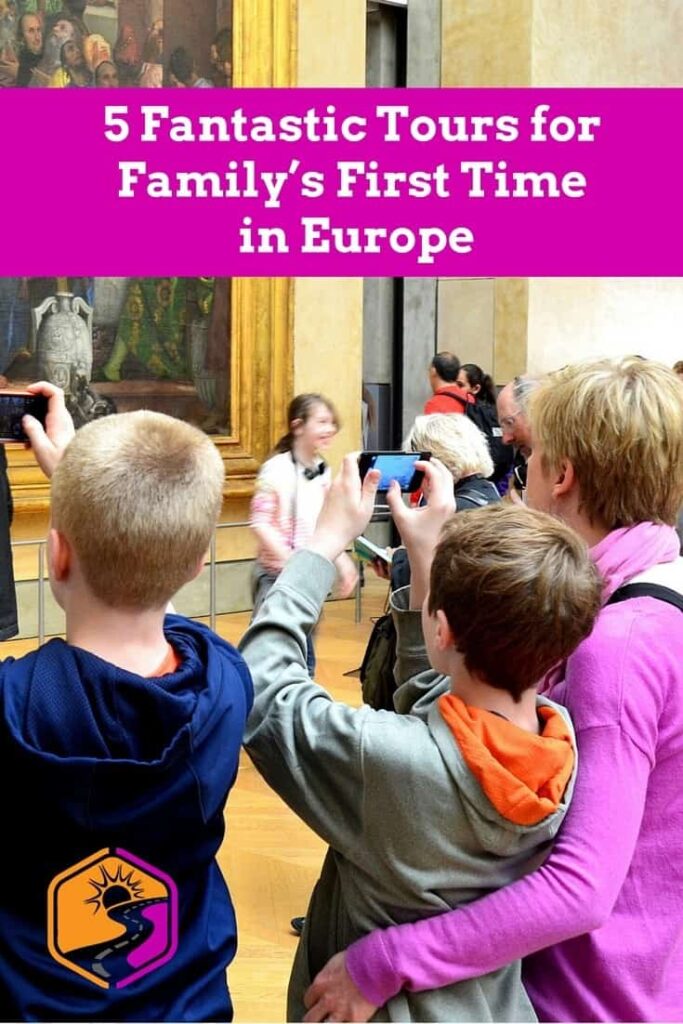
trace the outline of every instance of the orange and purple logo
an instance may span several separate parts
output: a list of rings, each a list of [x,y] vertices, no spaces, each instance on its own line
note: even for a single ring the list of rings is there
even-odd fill
[[[168,875],[125,850],[118,848],[105,848],[58,874],[51,882],[48,891],[48,947],[53,959],[100,987],[121,989],[168,962],[176,952],[178,940],[178,898],[176,885]]]

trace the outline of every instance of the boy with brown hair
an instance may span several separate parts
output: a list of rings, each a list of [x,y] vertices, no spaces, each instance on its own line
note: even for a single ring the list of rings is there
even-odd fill
[[[253,695],[247,668],[235,649],[201,625],[165,611],[176,590],[199,573],[221,508],[224,474],[222,461],[209,438],[180,420],[143,410],[104,418],[82,427],[62,455],[33,422],[25,424],[40,462],[49,474],[54,464],[48,556],[51,587],[66,616],[66,641],[55,638],[35,652],[0,666],[3,717],[0,725],[6,820],[13,824],[6,849],[7,884],[0,899],[0,1007],[10,1020],[230,1020],[232,1011],[224,972],[236,949],[234,910],[215,858],[224,833],[223,807],[236,775],[242,733]]]
[[[287,1019],[302,1020],[306,987],[330,956],[370,929],[435,914],[511,882],[540,864],[563,818],[573,787],[575,760],[572,728],[562,710],[535,693],[536,681],[589,633],[600,604],[601,582],[582,543],[570,529],[546,515],[514,507],[493,506],[451,517],[437,545],[428,586],[419,563],[410,587],[410,606],[421,604],[424,640],[414,614],[406,613],[407,592],[394,594],[398,639],[396,708],[404,714],[351,708],[335,702],[307,676],[304,642],[334,577],[333,559],[365,528],[373,509],[378,474],[371,472],[361,486],[355,457],[349,456],[333,485],[308,548],[293,554],[240,645],[253,676],[256,700],[247,727],[246,748],[265,779],[331,847],[311,900],[290,983]],[[380,1010],[378,1020],[536,1020],[515,964],[482,978],[426,992],[401,992]],[[420,519],[422,540],[441,531],[445,511],[453,509],[452,477],[435,461],[424,464],[427,509],[404,513]],[[404,514],[400,494],[388,493],[396,520]]]

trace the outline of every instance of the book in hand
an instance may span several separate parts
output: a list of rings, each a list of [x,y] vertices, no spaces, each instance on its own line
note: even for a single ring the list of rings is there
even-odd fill
[[[373,562],[379,559],[387,564],[391,564],[391,556],[386,548],[380,547],[363,536],[359,536],[354,542],[354,553],[360,559],[367,562]]]

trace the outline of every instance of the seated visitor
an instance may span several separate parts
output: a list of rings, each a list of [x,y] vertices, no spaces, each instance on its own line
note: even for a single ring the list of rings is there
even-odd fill
[[[66,640],[54,639],[37,650],[0,666],[2,767],[5,780],[4,809],[14,826],[4,858],[11,882],[0,897],[0,1005],[7,1020],[226,1021],[233,1015],[224,973],[236,949],[235,917],[229,894],[215,858],[224,834],[223,806],[236,777],[242,734],[253,696],[248,671],[237,651],[202,625],[165,611],[171,596],[199,573],[221,509],[224,469],[216,448],[204,434],[180,421],[148,410],[112,416],[85,425],[60,455],[71,428],[62,400],[60,408],[51,407],[45,435],[36,421],[24,422],[36,455],[52,479],[48,564],[52,591],[66,615]]]
[[[524,984],[539,1018],[546,1021],[680,1021],[683,1004],[683,908],[680,867],[683,862],[683,616],[683,566],[674,524],[683,500],[683,381],[663,365],[636,357],[571,365],[541,381],[529,404],[531,436],[527,497],[530,506],[550,512],[574,528],[591,547],[591,555],[605,580],[603,605],[592,633],[565,662],[546,677],[541,692],[567,706],[576,730],[580,766],[574,799],[558,839],[543,867],[511,886],[444,915],[368,935],[331,961],[308,992],[309,1020],[366,1021],[399,991],[414,992],[473,978],[524,956]],[[625,584],[648,588],[633,592]]]
[[[601,583],[583,542],[568,528],[547,515],[500,504],[451,517],[434,552],[432,523],[453,511],[452,477],[440,463],[425,463],[427,508],[405,511],[419,520],[433,555],[429,594],[419,565],[409,600],[421,603],[425,639],[419,636],[419,612],[409,613],[406,634],[400,615],[397,668],[403,714],[352,708],[335,701],[310,679],[306,666],[306,640],[334,578],[334,560],[365,527],[372,513],[379,474],[372,470],[361,488],[356,458],[350,455],[332,486],[309,545],[290,557],[240,645],[253,677],[256,700],[246,730],[245,747],[267,782],[330,847],[309,906],[288,989],[288,1020],[302,1020],[304,992],[312,977],[335,951],[372,928],[439,913],[513,881],[540,863],[564,816],[573,788],[575,758],[569,717],[535,692],[535,682],[588,634],[599,606]],[[448,989],[398,995],[381,1010],[380,1019],[426,1021],[536,1020],[521,983],[519,961],[502,970]],[[395,514],[405,507],[396,489],[387,496]],[[436,694],[423,713],[419,698],[427,691]]]

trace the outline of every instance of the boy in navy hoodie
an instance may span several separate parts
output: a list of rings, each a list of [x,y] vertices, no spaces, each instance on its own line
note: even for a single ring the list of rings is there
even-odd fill
[[[171,417],[145,411],[112,416],[84,426],[59,458],[68,432],[53,389],[46,436],[35,423],[25,423],[39,462],[49,475],[54,465],[48,556],[52,592],[66,613],[66,641],[55,639],[31,654],[0,666],[0,753],[4,782],[4,884],[0,902],[0,1017],[11,1020],[128,1021],[224,1021],[233,1015],[224,972],[236,949],[235,918],[230,896],[215,859],[224,831],[223,807],[236,775],[241,739],[253,696],[248,670],[237,652],[205,627],[164,611],[175,592],[199,573],[221,506],[224,471],[215,447],[203,433]]]

